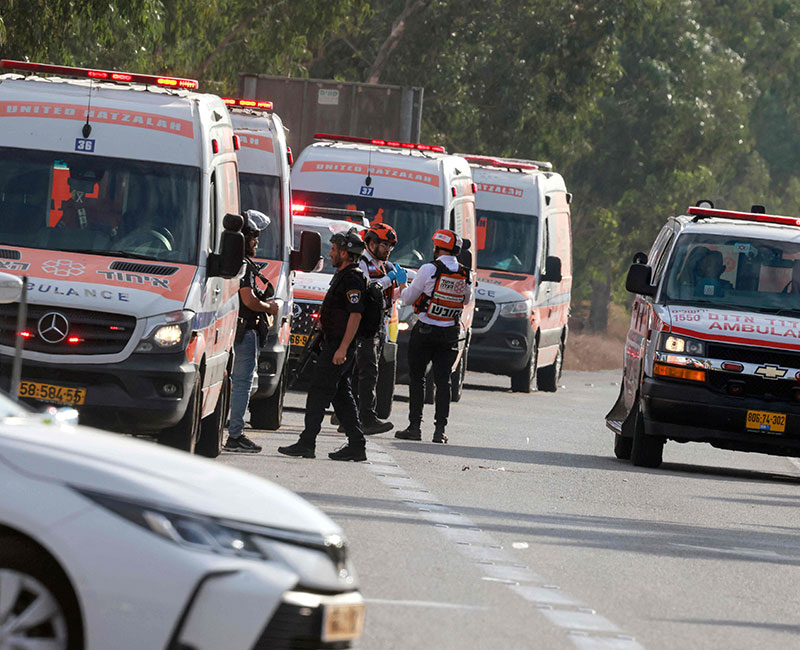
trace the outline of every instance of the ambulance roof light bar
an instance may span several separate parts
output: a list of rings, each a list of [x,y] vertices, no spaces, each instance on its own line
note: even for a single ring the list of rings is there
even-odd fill
[[[117,83],[137,83],[155,85],[168,88],[196,90],[199,86],[197,80],[114,71],[72,67],[3,59],[0,63],[0,67],[8,69],[93,79]]]
[[[793,226],[800,226],[800,218],[768,214],[760,212],[745,212],[716,209],[712,207],[698,206],[691,206],[686,213],[695,217],[695,221],[706,218],[721,218],[752,221],[770,223]]]
[[[316,133],[314,137],[318,140],[323,140],[358,143],[395,148],[428,152],[447,153],[443,146],[401,142],[389,140],[377,139],[343,135],[336,135],[324,133]]]
[[[227,98],[222,98],[223,102],[230,107],[237,108],[244,108],[256,110],[271,111],[273,108],[273,103],[269,101],[253,100],[249,99]]]
[[[535,164],[519,162],[515,162],[487,156],[471,155],[463,155],[464,159],[471,163],[500,168],[526,170],[539,170],[539,166]]]

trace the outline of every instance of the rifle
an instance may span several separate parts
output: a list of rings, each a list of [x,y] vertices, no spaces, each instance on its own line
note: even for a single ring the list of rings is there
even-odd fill
[[[257,299],[263,302],[271,298],[275,292],[272,283],[260,271],[260,267],[250,259],[246,257],[244,259],[246,264],[255,277],[261,280],[265,286],[262,290],[255,286],[252,287]],[[257,316],[256,321],[256,330],[258,334],[259,344],[263,345],[267,340],[269,329],[273,324],[274,320],[272,316],[264,312],[260,312]]]
[[[297,371],[293,375],[289,381],[288,388],[292,387],[298,378],[304,374],[310,364],[317,359],[320,350],[320,346],[322,339],[322,330],[316,327],[310,335],[299,358]]]

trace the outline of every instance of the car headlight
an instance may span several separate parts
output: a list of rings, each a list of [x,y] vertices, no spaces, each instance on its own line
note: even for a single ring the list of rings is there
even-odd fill
[[[504,317],[514,317],[518,318],[527,317],[530,312],[530,303],[526,300],[521,301],[517,301],[506,303],[502,303],[500,306],[499,316]]]
[[[179,310],[146,319],[145,331],[150,333],[142,339],[136,347],[135,352],[170,352],[184,349],[187,345],[194,315],[194,311]]]
[[[689,338],[664,334],[662,341],[662,349],[668,352],[701,356],[705,356],[705,344],[701,341]]]

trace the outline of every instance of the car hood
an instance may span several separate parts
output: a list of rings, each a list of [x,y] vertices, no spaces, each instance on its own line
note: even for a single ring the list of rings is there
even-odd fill
[[[341,529],[323,513],[303,499],[282,487],[248,473],[149,442],[83,427],[44,425],[27,418],[6,418],[0,425],[0,459],[18,471],[43,480],[59,482],[94,491],[187,510],[206,515],[279,528],[324,534],[332,533],[341,534]]]
[[[679,305],[669,305],[659,315],[666,322],[673,333],[709,341],[757,346],[762,347],[767,346],[780,349],[800,351],[800,319],[786,316],[777,316],[772,314]]]

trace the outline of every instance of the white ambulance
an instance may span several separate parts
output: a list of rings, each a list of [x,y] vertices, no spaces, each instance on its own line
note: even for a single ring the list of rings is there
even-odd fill
[[[571,197],[561,176],[553,172],[551,163],[465,155],[478,189],[476,196],[477,226],[476,246],[479,284],[476,290],[476,308],[468,369],[510,376],[512,391],[527,392],[538,389],[548,391],[557,390],[567,340],[572,278],[570,215]]]
[[[447,154],[443,147],[356,137],[316,134],[317,142],[304,149],[292,169],[293,201],[302,204],[364,211],[371,223],[387,223],[397,231],[398,243],[389,257],[392,262],[411,269],[417,269],[433,257],[432,235],[437,229],[450,228],[472,244],[475,240],[475,188],[468,163],[461,157]],[[454,368],[453,397],[456,401],[461,396],[472,325],[474,305],[473,300],[465,307],[461,321],[460,351]],[[398,340],[398,380],[407,379],[407,350],[409,330],[416,318],[411,305],[401,307]],[[475,257],[470,250],[462,260],[475,271]]]
[[[2,60],[1,67],[35,73],[30,76],[0,75],[0,269],[27,279],[27,320],[17,330],[17,305],[1,305],[0,309],[0,386],[28,402],[70,405],[79,410],[81,422],[131,433],[155,435],[165,444],[215,457],[219,453],[229,402],[230,376],[243,248],[234,135],[226,106],[218,97],[191,92],[198,84],[191,80]],[[21,383],[11,388],[8,370],[18,336],[24,339]]]

